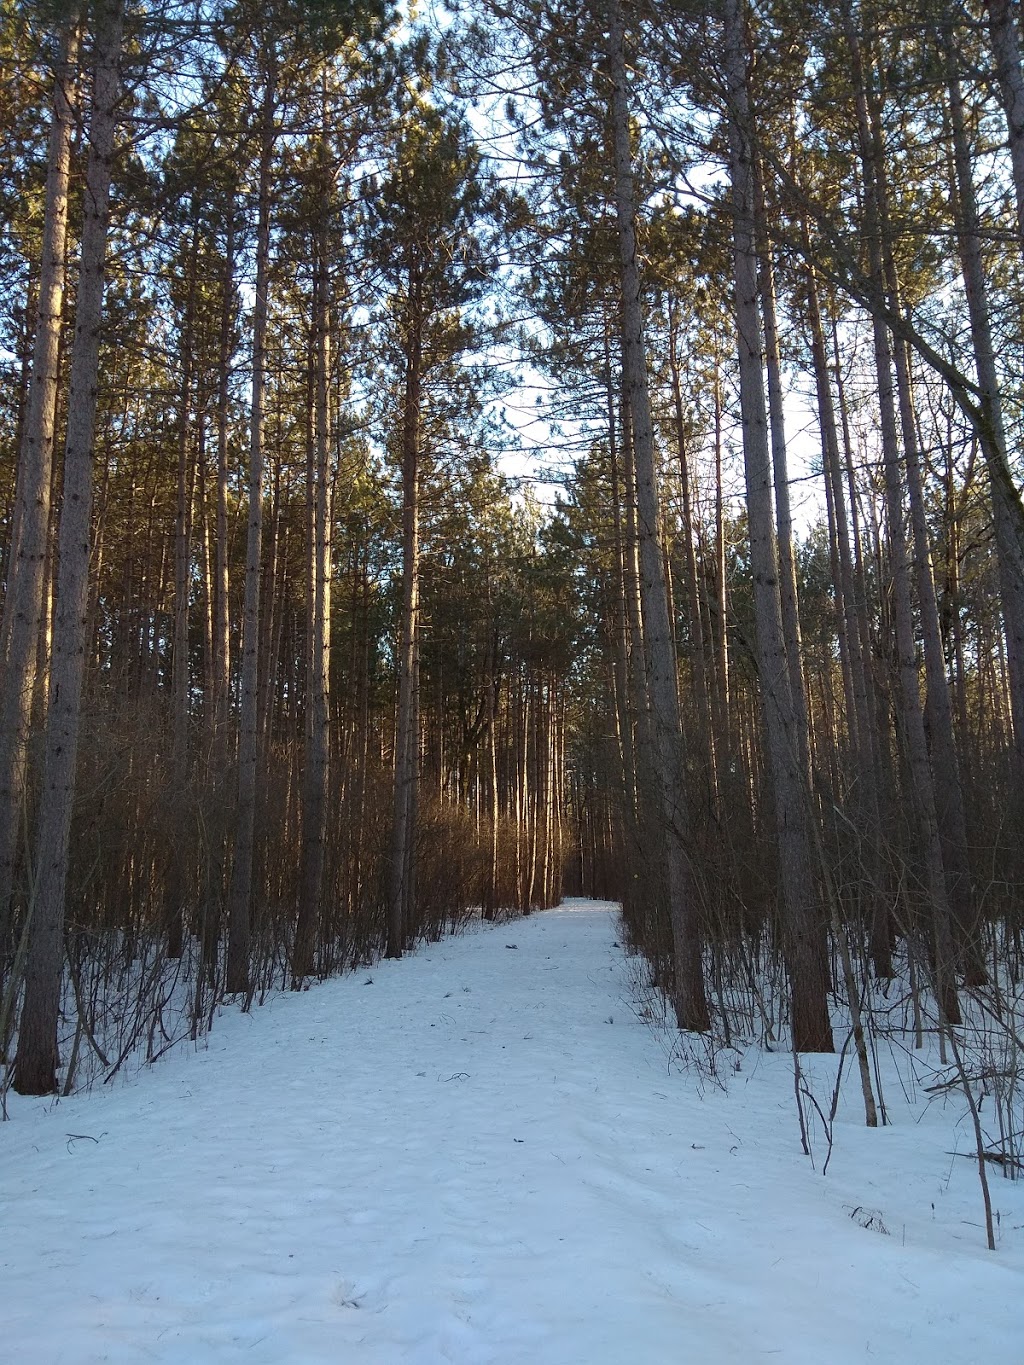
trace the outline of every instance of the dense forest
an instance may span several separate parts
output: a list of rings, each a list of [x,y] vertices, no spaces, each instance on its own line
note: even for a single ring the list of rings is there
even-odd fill
[[[499,0],[399,12],[376,0],[91,0],[0,3],[0,584],[0,1032],[8,1085],[43,1095],[205,1031],[218,1008],[404,950],[479,911],[487,918],[549,906],[568,893],[621,899],[627,932],[685,1031],[791,1040],[795,1053],[853,1047],[874,1123],[870,1038],[893,1023],[942,1033],[959,1064],[974,1020],[1015,1153],[1024,870],[1024,94],[1019,5],[1003,0],[832,3],[828,0],[605,0],[594,6]]]

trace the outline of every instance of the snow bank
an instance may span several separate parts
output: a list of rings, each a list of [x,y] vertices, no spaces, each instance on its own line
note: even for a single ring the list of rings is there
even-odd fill
[[[986,1252],[976,1170],[949,1152],[972,1145],[952,1108],[899,1105],[892,1128],[870,1132],[859,1126],[854,1102],[841,1109],[829,1176],[822,1178],[800,1151],[789,1057],[747,1050],[722,1089],[670,1064],[667,1044],[639,1016],[612,906],[570,901],[560,910],[476,931],[299,994],[280,993],[251,1015],[226,1014],[196,1052],[185,1048],[130,1081],[56,1103],[10,1097],[12,1121],[1,1127],[0,1359],[37,1365],[245,1362],[249,1365],[741,1365],[764,1359],[803,1365],[874,1361],[919,1365],[1020,1365],[1024,1357],[1024,1182],[992,1181],[1000,1222],[1000,1252]],[[835,1062],[821,1058],[806,1068],[826,1101]]]

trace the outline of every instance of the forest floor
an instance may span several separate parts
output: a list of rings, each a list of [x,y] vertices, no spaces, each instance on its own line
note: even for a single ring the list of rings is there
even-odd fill
[[[824,1131],[814,1126],[814,1162],[801,1153],[790,1056],[752,1046],[718,1056],[721,1084],[695,1063],[683,1066],[671,1033],[648,1020],[636,962],[621,951],[614,906],[580,901],[517,922],[485,927],[297,994],[280,992],[246,1016],[228,1009],[199,1047],[184,1047],[134,1076],[57,1103],[7,1096],[12,1120],[0,1127],[0,1359],[11,1364],[229,1365],[703,1365],[897,1363],[904,1365],[1020,1365],[1024,1360],[1024,1184],[991,1177],[1000,1247],[986,1251],[976,1164],[962,1156],[974,1142],[954,1100],[928,1104],[922,1085],[889,1074],[890,1127],[865,1130],[852,1068],[840,1104],[827,1176]],[[828,1114],[835,1058],[805,1058],[809,1082]]]

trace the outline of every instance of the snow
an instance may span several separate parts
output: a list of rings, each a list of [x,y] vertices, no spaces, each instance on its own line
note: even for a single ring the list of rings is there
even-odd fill
[[[282,992],[248,1015],[227,1009],[198,1049],[185,1047],[132,1077],[56,1103],[9,1096],[11,1121],[0,1127],[0,1360],[38,1365],[243,1363],[308,1365],[728,1365],[774,1359],[792,1365],[878,1361],[917,1365],[1021,1365],[1024,1354],[1024,1183],[991,1178],[1001,1238],[996,1255],[985,1250],[976,1166],[949,1153],[972,1145],[957,1108],[888,1086],[894,1126],[868,1132],[857,1119],[855,1074],[840,1110],[828,1175],[819,1124],[813,1165],[800,1151],[790,1057],[752,1047],[720,1058],[725,1085],[672,1061],[673,1037],[646,1022],[635,991],[636,963],[620,950],[614,906],[580,900],[518,922],[477,930],[297,994]],[[809,1058],[804,1065],[827,1113],[835,1059]]]

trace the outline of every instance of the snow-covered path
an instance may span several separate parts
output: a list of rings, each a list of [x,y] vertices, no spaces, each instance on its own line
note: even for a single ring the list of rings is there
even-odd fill
[[[909,1123],[868,1134],[849,1118],[824,1181],[799,1152],[788,1059],[750,1054],[724,1094],[666,1066],[665,1049],[634,1013],[612,907],[572,901],[563,909],[457,938],[297,995],[284,993],[248,1016],[225,1014],[201,1052],[181,1051],[129,1083],[51,1105],[12,1097],[13,1121],[0,1128],[0,1361],[21,1365],[242,1362],[257,1365],[729,1365],[770,1360],[792,1365],[877,1361],[916,1365],[1019,1365],[1024,1359],[1024,1190],[996,1181],[1005,1244],[997,1255],[985,1252],[970,1164],[943,1156],[951,1137]],[[848,1215],[860,1205],[879,1211],[891,1235],[861,1227]]]

